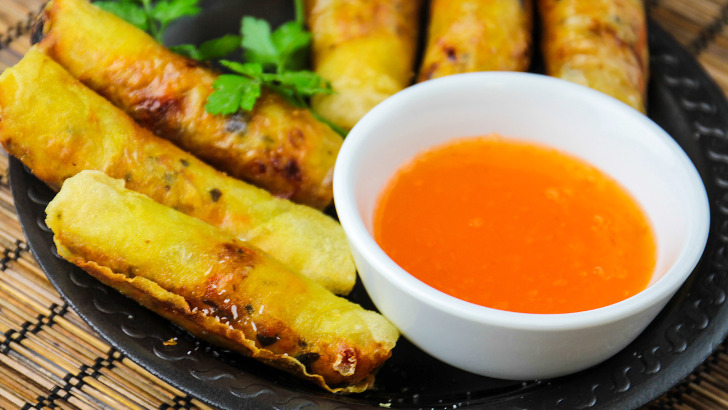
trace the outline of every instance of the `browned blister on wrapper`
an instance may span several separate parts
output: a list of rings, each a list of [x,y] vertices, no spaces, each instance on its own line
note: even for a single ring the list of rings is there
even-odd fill
[[[48,204],[46,222],[53,232],[59,255],[148,308],[177,323],[198,337],[252,357],[311,381],[332,392],[360,392],[372,386],[375,372],[389,356],[398,336],[397,330],[382,316],[334,295],[316,283],[290,271],[263,252],[212,226],[157,203],[145,196],[124,188],[123,180],[115,180],[98,171],[84,171],[65,181],[57,196]]]
[[[205,105],[217,75],[197,62],[169,51],[144,32],[115,16],[94,6],[86,0],[51,0],[41,13],[35,25],[33,37],[41,48],[75,77],[122,109],[142,125],[226,173],[266,189],[278,196],[321,209],[331,203],[333,196],[332,185],[333,167],[343,139],[326,125],[316,120],[307,109],[293,107],[276,94],[265,92],[251,111],[228,115],[213,115],[206,112]]]

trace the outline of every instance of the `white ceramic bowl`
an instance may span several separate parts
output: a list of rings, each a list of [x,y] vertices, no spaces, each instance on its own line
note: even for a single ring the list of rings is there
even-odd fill
[[[704,250],[709,229],[709,208],[706,192],[696,169],[678,144],[649,118],[612,98],[582,86],[536,74],[491,72],[455,75],[418,84],[395,95],[374,108],[352,129],[340,152],[334,174],[334,195],[338,215],[347,235],[362,281],[378,309],[389,318],[411,342],[441,361],[478,374],[505,379],[533,379],[554,377],[585,369],[614,355],[639,335],[690,275]],[[656,267],[649,288],[628,299],[603,308],[569,314],[524,314],[497,310],[462,301],[430,287],[404,271],[384,253],[371,236],[373,215],[378,196],[395,171],[419,152],[451,139],[497,132],[503,136],[542,143],[580,157],[617,179],[639,202],[653,223],[658,251]]]

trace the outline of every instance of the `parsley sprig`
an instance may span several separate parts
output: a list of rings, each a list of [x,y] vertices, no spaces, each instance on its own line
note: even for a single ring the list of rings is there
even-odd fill
[[[311,97],[317,94],[329,94],[333,92],[329,83],[315,73],[306,69],[311,41],[311,34],[305,29],[303,0],[294,0],[296,18],[273,30],[266,20],[248,16],[242,18],[240,34],[231,34],[207,41],[199,45],[185,44],[170,47],[173,51],[201,61],[217,60],[220,65],[230,70],[230,73],[220,75],[213,84],[213,91],[208,98],[205,107],[206,111],[212,114],[231,114],[241,110],[248,111],[252,109],[265,88],[275,91],[293,105],[310,109],[308,102]],[[200,10],[197,0],[105,0],[94,2],[100,7],[115,14],[148,33],[161,43],[165,31],[172,22],[183,17],[196,15]],[[221,59],[239,49],[243,51],[244,63]],[[316,118],[326,123],[341,135],[345,135],[345,131],[311,111]]]
[[[293,104],[302,107],[307,107],[306,99],[316,94],[332,92],[330,85],[318,75],[302,68],[306,60],[300,56],[310,47],[311,35],[304,28],[300,21],[292,21],[285,23],[272,32],[267,21],[251,17],[244,17],[241,26],[242,46],[246,63],[240,63],[223,59],[219,62],[234,73],[221,75],[213,85],[214,91],[209,97],[205,109],[212,114],[229,114],[240,110],[251,110],[260,94],[262,87],[267,87],[277,92]]]

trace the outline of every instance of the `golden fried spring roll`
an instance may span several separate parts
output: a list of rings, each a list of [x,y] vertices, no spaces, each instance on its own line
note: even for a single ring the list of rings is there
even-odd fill
[[[233,235],[155,202],[147,197],[126,189],[122,180],[116,180],[99,171],[84,171],[65,181],[61,190],[48,206],[46,222],[53,232],[59,255],[152,310],[177,323],[201,338],[253,357],[312,381],[329,390],[341,392],[359,392],[373,385],[374,373],[389,356],[398,336],[397,330],[382,316],[334,295],[319,285],[288,270],[263,252],[236,239]]]
[[[129,188],[144,194],[163,204],[222,228],[272,255],[292,270],[307,276],[338,294],[349,293],[355,282],[356,272],[343,229],[335,220],[314,209],[272,196],[266,191],[219,172],[167,141],[155,136],[106,100],[84,86],[34,46],[17,65],[4,71],[0,77],[0,140],[7,152],[21,160],[39,178],[55,189],[59,188],[65,179],[87,169],[99,170],[126,181]]]
[[[327,126],[314,119],[308,110],[291,106],[276,94],[265,92],[252,111],[225,116],[208,114],[204,107],[217,75],[195,61],[171,52],[142,31],[111,14],[97,8],[85,0],[51,0],[37,19],[33,37],[45,52],[67,69],[72,75],[128,113],[138,122],[158,135],[171,141],[222,171],[268,190],[275,195],[321,209],[332,201],[332,176],[334,163],[343,139]]]
[[[332,83],[334,94],[314,96],[312,103],[313,109],[331,122],[345,129],[351,129],[364,114],[380,102],[409,85],[413,75],[418,32],[420,0],[308,0],[306,4],[308,25],[313,37],[313,64],[315,72]]]
[[[530,66],[532,35],[532,4],[530,0],[432,0],[430,10],[430,19],[426,49],[417,81],[422,81],[459,73],[483,71],[526,71]]]
[[[645,103],[649,64],[646,17],[643,1],[637,0],[539,0],[540,13],[543,27],[542,48],[547,74],[590,87],[612,96],[645,113]]]

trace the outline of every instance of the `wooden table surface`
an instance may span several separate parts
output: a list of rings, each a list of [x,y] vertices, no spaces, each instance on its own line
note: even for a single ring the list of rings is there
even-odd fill
[[[154,376],[111,347],[74,312],[50,284],[29,251],[27,242],[19,225],[7,178],[8,158],[0,155],[0,280],[0,408],[208,408],[203,402],[180,391]],[[652,0],[647,3],[651,18],[665,29],[697,59],[724,92],[728,92],[728,0]],[[719,345],[712,356],[680,383],[646,406],[650,408],[708,409],[728,407],[728,342]],[[0,0],[0,71],[16,63],[29,47],[29,30],[34,15],[43,4],[44,0]]]

